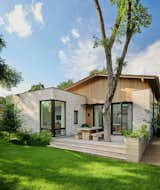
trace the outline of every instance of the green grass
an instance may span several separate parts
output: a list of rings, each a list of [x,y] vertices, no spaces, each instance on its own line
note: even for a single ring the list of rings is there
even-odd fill
[[[160,188],[160,167],[142,164],[126,163],[128,162],[104,158],[95,156],[57,149],[50,148],[46,147],[30,147],[26,146],[6,145],[0,143],[0,189],[5,190],[55,190],[59,189],[68,190],[112,190],[137,190],[135,189],[146,190],[150,189],[159,190]]]

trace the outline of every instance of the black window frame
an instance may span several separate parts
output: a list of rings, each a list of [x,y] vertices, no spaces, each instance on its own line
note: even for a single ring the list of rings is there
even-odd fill
[[[131,108],[132,112],[131,110],[132,114],[131,125],[131,130],[133,130],[133,102],[114,102],[116,103],[112,103],[111,106],[111,134],[114,135],[122,135],[120,134],[113,134],[113,105],[118,104],[120,104],[121,108],[121,119],[120,124],[122,129],[123,116],[122,112],[123,106],[123,104],[130,104],[131,106]]]
[[[93,104],[93,126],[95,126],[95,107],[98,106],[102,106],[103,108],[104,104]],[[103,120],[102,118],[102,129],[104,129]]]
[[[42,102],[46,101],[50,101],[51,103],[51,131],[53,136],[55,137],[56,135],[56,130],[65,130],[65,134],[63,135],[66,135],[66,102],[64,101],[59,100],[55,99],[49,99],[45,100],[40,100],[39,107],[40,105],[40,131],[42,130],[46,130],[46,129],[42,127],[41,118],[42,120],[41,115],[41,106]],[[65,111],[64,115],[65,119],[64,123],[65,127],[58,129],[55,128],[55,102],[57,101],[62,102],[64,103]]]
[[[78,110],[74,110],[74,124],[78,124],[78,117],[79,113],[78,115]]]

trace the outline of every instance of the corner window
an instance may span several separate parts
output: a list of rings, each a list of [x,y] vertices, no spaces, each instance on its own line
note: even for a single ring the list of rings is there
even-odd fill
[[[78,111],[76,109],[74,112],[74,124],[78,124]]]
[[[47,130],[52,131],[54,137],[55,136],[65,135],[66,125],[66,106],[65,102],[56,100],[44,100],[40,101],[40,128],[43,130]]]

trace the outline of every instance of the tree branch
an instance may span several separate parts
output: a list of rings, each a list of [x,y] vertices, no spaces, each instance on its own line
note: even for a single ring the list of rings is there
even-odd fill
[[[122,53],[119,59],[118,58],[118,63],[116,75],[115,77],[117,81],[118,79],[121,74],[124,63],[124,60],[126,56],[129,44],[132,37],[134,31],[134,27],[131,27],[131,0],[128,0],[127,16],[127,20],[126,33],[126,37],[124,45],[122,51]]]
[[[104,21],[102,13],[99,2],[98,0],[94,0],[94,2],[98,16],[99,20],[100,28],[101,30],[102,40],[106,40],[106,36],[105,27]]]
[[[94,0],[95,7],[98,15],[100,27],[102,39],[102,42],[105,42],[107,40],[105,29],[105,26],[103,17],[100,5],[98,0]],[[111,49],[105,44],[107,43],[104,43],[104,48],[107,64],[106,62],[107,66],[107,70],[108,76],[112,77],[113,73],[112,63],[111,54]]]
[[[120,7],[118,9],[118,13],[117,14],[115,23],[113,27],[110,39],[110,48],[112,49],[114,43],[118,32],[118,30],[120,26],[122,19],[122,13],[121,12],[125,5],[125,0],[121,0],[120,3]]]

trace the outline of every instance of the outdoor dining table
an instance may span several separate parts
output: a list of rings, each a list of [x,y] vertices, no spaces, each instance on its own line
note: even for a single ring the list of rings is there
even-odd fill
[[[82,132],[82,139],[85,140],[90,140],[91,138],[91,134],[94,133],[98,132],[98,131],[103,128],[100,127],[82,127],[84,128],[80,128],[81,134]]]

